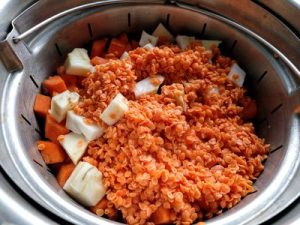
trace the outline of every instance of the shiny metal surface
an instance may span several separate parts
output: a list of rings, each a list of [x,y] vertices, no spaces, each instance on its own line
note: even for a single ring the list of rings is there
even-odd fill
[[[10,185],[6,180],[0,172],[0,197],[1,195],[0,207],[1,211],[0,216],[0,224],[23,225],[30,225],[34,224],[45,225],[52,225],[57,224],[45,216],[40,213],[37,209],[33,207],[20,196]]]
[[[45,78],[54,72],[56,66],[63,62],[65,56],[72,48],[84,45],[96,37],[109,35],[114,35],[124,32],[139,32],[144,28],[150,31],[161,21],[166,22],[168,17],[170,30],[175,33],[184,33],[199,34],[206,23],[205,38],[214,38],[224,40],[224,48],[230,49],[236,43],[232,54],[247,72],[253,94],[258,101],[259,109],[258,119],[260,123],[257,129],[259,134],[271,144],[273,150],[265,164],[266,169],[255,184],[258,191],[246,197],[240,204],[221,215],[208,221],[207,224],[258,224],[268,219],[285,207],[300,194],[297,188],[299,173],[300,123],[299,118],[293,115],[293,110],[295,105],[300,103],[299,77],[292,74],[284,64],[262,45],[253,38],[241,31],[244,27],[223,23],[227,20],[220,21],[219,17],[204,11],[197,12],[198,9],[182,9],[177,6],[147,5],[132,6],[104,7],[93,9],[89,9],[79,14],[66,16],[55,21],[35,34],[16,44],[12,42],[12,37],[27,30],[32,24],[25,26],[23,22],[30,19],[21,17],[30,14],[30,9],[14,21],[14,30],[8,35],[8,40],[23,64],[23,70],[0,77],[1,97],[1,110],[0,157],[2,166],[23,190],[53,212],[71,222],[79,224],[118,224],[113,222],[97,217],[86,210],[67,196],[58,185],[56,180],[48,170],[34,144],[39,137],[37,124],[32,109],[35,94],[41,90],[32,82],[33,78],[39,87]],[[88,23],[92,28],[92,37],[88,31]],[[130,13],[130,23],[127,22]],[[53,12],[50,7],[48,13]]]

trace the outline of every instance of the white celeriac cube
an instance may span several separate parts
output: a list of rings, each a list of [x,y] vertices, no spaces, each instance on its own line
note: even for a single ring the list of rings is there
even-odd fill
[[[158,89],[161,84],[164,80],[164,77],[160,75],[154,75],[156,76],[148,77],[142,80],[137,83],[136,84],[134,91],[136,97],[138,97],[145,94],[149,94],[152,93],[157,92]]]
[[[222,41],[216,40],[201,40],[202,45],[205,49],[210,50],[212,46],[216,45],[214,46],[218,47],[219,44],[223,42]]]
[[[162,23],[160,23],[157,27],[152,34],[154,36],[160,38],[158,37],[162,37],[166,38],[166,41],[171,42],[173,42],[174,38],[172,34],[166,29]]]
[[[195,37],[193,36],[177,35],[176,40],[177,43],[182,50],[186,49],[191,43],[195,41]]]
[[[73,133],[75,132],[71,132],[65,135],[62,135],[58,137],[58,140],[74,164],[76,165],[85,152],[88,145],[88,142],[86,138],[81,134]]]
[[[66,121],[66,126],[67,128],[75,133],[79,134],[83,134],[88,141],[91,141],[96,139],[100,137],[104,133],[104,129],[101,127],[95,124],[87,124],[84,117],[76,114],[75,115],[74,111],[68,111]]]
[[[154,48],[154,46],[150,43],[146,44],[143,48],[149,50],[155,49]]]
[[[143,30],[141,37],[140,42],[139,40],[139,45],[142,47],[149,43],[151,43],[154,47],[157,44],[158,38],[149,34],[144,31]]]
[[[86,162],[80,162],[75,168],[70,176],[66,182],[63,188],[69,195],[82,204],[87,207],[94,206],[105,196],[106,192],[106,187],[104,186],[102,173],[94,166]]]
[[[246,75],[245,71],[239,67],[240,66],[236,63],[234,63],[231,67],[231,69],[228,75],[227,75],[229,79],[233,81],[237,86],[242,87],[245,79]]]
[[[49,111],[49,112],[57,122],[60,122],[65,119],[67,111],[71,110],[77,103],[78,105],[79,99],[80,97],[78,93],[74,92],[69,92],[71,91],[67,90],[51,98],[51,107]]]
[[[89,72],[93,71],[93,67],[94,68],[90,62],[90,58],[89,57],[86,49],[80,48],[76,48],[71,52],[69,53],[65,62],[66,73],[68,74],[82,76],[86,76],[88,72]]]
[[[127,51],[125,51],[120,58],[121,60],[125,60],[129,58],[130,57]]]
[[[100,116],[100,120],[101,119],[108,125],[113,125],[117,122],[123,117],[125,113],[128,109],[128,103],[126,98],[120,93],[114,97],[114,98],[102,113]]]

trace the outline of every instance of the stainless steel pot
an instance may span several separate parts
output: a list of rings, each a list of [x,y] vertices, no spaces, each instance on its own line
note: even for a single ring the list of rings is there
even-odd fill
[[[32,109],[35,94],[40,91],[41,83],[48,75],[53,74],[55,68],[64,61],[66,54],[75,47],[82,46],[100,36],[113,36],[123,32],[139,34],[142,29],[152,31],[159,22],[164,22],[175,33],[193,34],[210,39],[219,39],[224,42],[223,49],[240,63],[247,72],[247,83],[258,104],[259,111],[256,123],[257,133],[271,144],[271,152],[265,164],[265,170],[255,183],[257,191],[243,199],[237,206],[208,221],[207,224],[258,224],[272,217],[288,205],[300,195],[300,191],[296,188],[300,183],[298,170],[300,158],[300,121],[293,111],[295,106],[300,103],[299,40],[295,34],[275,17],[254,3],[244,0],[237,4],[232,1],[192,1],[174,1],[166,2],[158,0],[144,2],[136,0],[87,1],[83,4],[80,0],[58,2],[48,0],[34,4],[13,21],[13,29],[0,44],[1,58],[7,69],[0,68],[1,102],[0,158],[2,167],[23,191],[40,204],[66,220],[78,224],[119,224],[94,215],[69,198],[59,186],[43,161],[35,146],[35,141],[40,138],[40,131]]]

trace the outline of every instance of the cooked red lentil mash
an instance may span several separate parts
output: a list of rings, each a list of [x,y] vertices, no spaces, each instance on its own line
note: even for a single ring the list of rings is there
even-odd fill
[[[166,221],[178,224],[188,224],[210,218],[235,205],[248,194],[254,191],[253,182],[264,169],[262,162],[266,157],[269,146],[255,134],[253,124],[247,120],[255,115],[248,106],[256,103],[248,96],[245,89],[237,86],[226,77],[233,62],[230,58],[222,56],[218,48],[208,52],[197,42],[186,50],[181,50],[175,45],[165,45],[149,50],[138,48],[129,52],[130,58],[125,60],[111,58],[108,63],[96,66],[96,71],[85,78],[82,83],[83,87],[78,91],[82,99],[81,103],[74,109],[76,113],[106,128],[103,136],[89,143],[88,149],[83,159],[99,168],[103,175],[107,193],[104,207],[91,209],[99,215],[107,215],[111,218],[115,218],[119,209],[125,221],[129,224],[154,224],[157,211],[164,211],[169,215]],[[100,120],[100,115],[117,93],[123,94],[128,100],[129,109],[118,123],[109,127]],[[164,76],[165,80],[159,93],[148,94],[136,99],[133,91],[136,83],[144,78],[159,74]]]

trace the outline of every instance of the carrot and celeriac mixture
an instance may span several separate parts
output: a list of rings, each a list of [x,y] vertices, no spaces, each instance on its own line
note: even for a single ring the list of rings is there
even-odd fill
[[[235,61],[222,55],[218,47],[219,41],[199,40],[189,36],[179,35],[176,38],[160,23],[152,35],[143,31],[140,41],[129,40],[126,33],[110,40],[106,38],[94,41],[89,56],[85,49],[74,49],[68,56],[64,65],[59,67],[55,76],[51,76],[43,82],[44,94],[37,94],[34,106],[34,110],[37,116],[45,120],[45,139],[37,142],[37,147],[40,151],[45,163],[55,168],[58,183],[70,196],[96,214],[129,224],[190,224],[203,221],[221,213],[237,204],[243,197],[255,191],[253,183],[264,169],[263,162],[267,157],[269,145],[256,135],[251,119],[255,117],[257,110],[255,101],[248,96],[243,84],[246,74]]]

